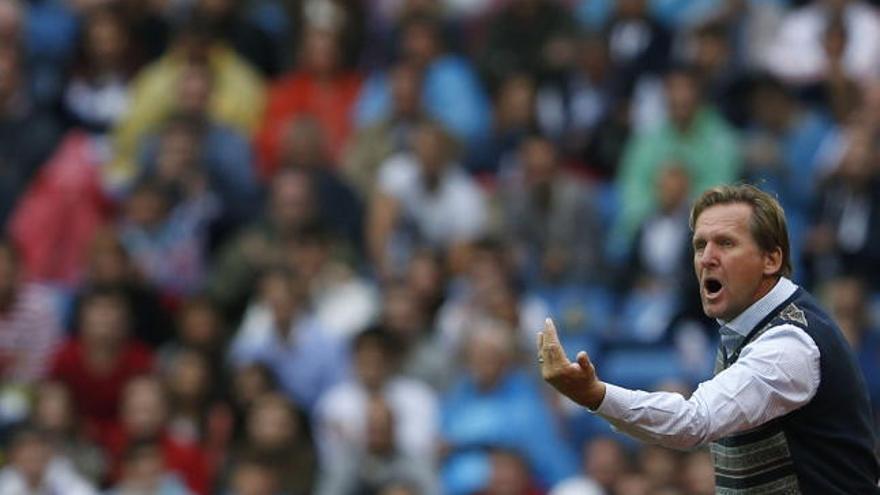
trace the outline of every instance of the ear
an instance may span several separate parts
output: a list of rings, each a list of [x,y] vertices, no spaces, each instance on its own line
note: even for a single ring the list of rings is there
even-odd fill
[[[777,247],[771,251],[764,252],[764,263],[763,272],[764,276],[777,275],[781,272],[783,256],[781,248]]]

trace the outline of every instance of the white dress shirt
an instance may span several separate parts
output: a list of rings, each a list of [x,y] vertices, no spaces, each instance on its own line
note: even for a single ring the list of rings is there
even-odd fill
[[[736,362],[706,382],[701,383],[688,400],[676,393],[635,391],[608,384],[604,400],[595,412],[610,422],[615,429],[644,441],[678,449],[694,448],[736,432],[748,430],[802,407],[812,399],[818,389],[820,377],[820,356],[818,347],[807,333],[794,325],[784,324],[769,329],[744,347]],[[797,285],[782,277],[771,291],[730,322],[720,322],[743,337],[774,309],[785,301],[797,290]]]

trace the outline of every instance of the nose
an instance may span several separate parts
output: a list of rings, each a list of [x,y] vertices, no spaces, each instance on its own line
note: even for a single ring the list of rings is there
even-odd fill
[[[717,265],[718,261],[716,250],[711,242],[705,245],[703,249],[701,254],[698,254],[698,262],[700,266],[705,267],[709,267]]]

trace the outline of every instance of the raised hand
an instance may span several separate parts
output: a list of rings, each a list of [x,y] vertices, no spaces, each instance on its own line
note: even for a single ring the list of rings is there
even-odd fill
[[[543,379],[551,385],[558,391],[580,405],[593,409],[597,408],[605,397],[605,384],[598,380],[595,369],[585,351],[578,352],[575,363],[569,361],[559,340],[553,321],[547,317],[542,331],[537,334],[537,342],[538,360]]]

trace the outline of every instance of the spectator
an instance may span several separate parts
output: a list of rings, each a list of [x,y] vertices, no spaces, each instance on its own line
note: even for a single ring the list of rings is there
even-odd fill
[[[121,416],[118,426],[107,430],[105,440],[107,451],[117,463],[114,470],[114,479],[118,479],[123,474],[121,461],[132,461],[123,454],[131,451],[138,443],[145,442],[153,443],[160,451],[161,461],[167,471],[175,473],[191,492],[201,495],[209,494],[209,476],[204,453],[196,444],[185,442],[171,435],[167,429],[169,408],[166,392],[158,379],[150,376],[140,376],[131,380],[126,386],[121,398]]]
[[[619,321],[625,335],[639,341],[657,341],[665,339],[679,315],[692,313],[688,304],[692,299],[690,290],[693,284],[692,267],[691,232],[689,227],[690,201],[690,179],[685,169],[675,162],[661,166],[656,173],[655,184],[658,209],[647,217],[639,226],[629,250],[629,255],[623,268],[622,287],[624,295],[622,312],[623,316]]]
[[[523,72],[537,79],[556,74],[567,66],[573,59],[575,54],[574,37],[574,24],[570,15],[563,3],[552,0],[515,0],[508,3],[490,19],[485,47],[481,57],[483,61],[483,70],[491,83],[496,86],[514,73]]]
[[[369,51],[369,43],[367,39],[366,25],[373,10],[364,2],[348,0],[319,0],[312,2],[293,2],[282,0],[282,5],[286,12],[285,18],[290,21],[287,43],[285,47],[287,62],[291,60],[291,55],[301,53],[303,38],[298,35],[313,27],[323,30],[332,30],[339,34],[340,53],[342,66],[349,68],[362,65],[371,61],[364,59],[364,52]]]
[[[18,198],[54,149],[60,137],[60,125],[53,116],[36,105],[28,88],[28,76],[24,70],[21,53],[14,44],[0,43],[0,161],[4,162],[0,170],[0,228],[5,227],[9,216]]]
[[[736,70],[734,36],[730,33],[736,28],[726,23],[724,19],[710,19],[692,28],[690,32],[685,34],[687,57],[698,73],[708,101],[713,105],[734,125],[742,126],[746,117],[744,106],[742,73]]]
[[[233,467],[228,491],[223,493],[230,495],[278,495],[279,491],[278,487],[280,483],[278,479],[277,471],[267,462],[255,457],[239,460],[237,464]]]
[[[270,185],[264,215],[246,228],[219,250],[207,287],[210,295],[225,312],[230,321],[237,320],[243,311],[256,284],[260,272],[275,264],[283,263],[285,242],[296,236],[302,229],[319,221],[321,213],[314,184],[306,173],[294,170],[283,170],[277,174]]]
[[[36,389],[31,412],[28,422],[36,429],[42,432],[50,443],[55,456],[67,459],[74,470],[92,485],[100,485],[108,474],[109,460],[101,448],[85,435],[84,426],[69,389],[62,383],[55,381],[44,381]]]
[[[478,495],[535,495],[543,492],[536,487],[531,474],[531,470],[526,460],[515,451],[499,449],[491,453],[490,467],[491,471],[490,480],[486,489],[480,491]]]
[[[776,75],[793,84],[803,84],[816,81],[827,66],[827,53],[822,49],[823,32],[835,16],[842,18],[849,34],[843,56],[843,66],[847,75],[863,81],[877,76],[880,70],[875,62],[880,56],[880,18],[874,7],[861,0],[814,0],[799,8],[794,9],[786,14],[776,32],[775,38],[765,53],[765,63],[767,68]]]
[[[72,73],[65,87],[62,100],[65,113],[72,124],[81,127],[99,137],[105,137],[122,118],[128,108],[130,79],[137,67],[138,59],[135,44],[125,19],[117,7],[100,7],[87,14],[78,45],[77,59]]]
[[[542,132],[556,143],[564,156],[576,159],[593,175],[606,179],[613,177],[629,131],[626,91],[615,84],[607,40],[597,34],[585,34],[576,42],[579,54],[570,69],[560,77],[543,82],[537,89],[536,102],[536,115]]]
[[[259,294],[245,315],[240,328],[231,344],[229,357],[232,365],[238,367],[256,362],[266,365],[277,377],[282,390],[299,407],[309,412],[313,411],[318,399],[323,393],[342,379],[346,373],[341,344],[322,328],[308,310],[308,300],[302,283],[288,270],[279,268],[268,271],[260,280]]]
[[[163,371],[162,376],[163,385],[166,391],[169,406],[167,423],[169,435],[183,443],[201,445],[206,443],[211,413],[217,413],[217,394],[211,382],[211,370],[205,356],[194,350],[182,350],[174,356]]]
[[[448,51],[443,43],[439,23],[434,16],[418,13],[402,21],[400,28],[399,50],[401,59],[423,74],[421,92],[423,105],[428,115],[445,127],[463,143],[470,143],[484,136],[488,129],[490,117],[490,104],[483,88],[469,60]],[[365,83],[357,104],[355,118],[358,126],[363,127],[381,120],[392,111],[391,84],[387,73],[378,72],[371,75]]]
[[[67,495],[97,495],[97,491],[74,471],[67,460],[54,455],[51,444],[47,437],[37,429],[23,428],[16,431],[10,443],[8,464],[0,470],[0,495],[22,495],[52,493],[63,493]]]
[[[588,474],[591,469],[595,471],[595,464],[590,464],[596,462],[592,457],[593,444],[598,443],[595,441],[586,443],[585,442],[581,457],[581,472],[576,475],[566,479],[557,484],[549,491],[549,495],[601,495],[606,493],[605,489],[595,480]],[[613,465],[609,464],[607,467],[609,471],[618,468],[618,465]],[[618,461],[623,461],[621,457]]]
[[[331,335],[345,340],[364,329],[377,318],[379,311],[379,294],[371,282],[355,273],[351,263],[343,262],[340,252],[344,251],[340,241],[336,238],[320,223],[302,230],[299,235],[289,241],[287,249],[287,264],[295,271],[306,288],[311,305],[311,309],[317,321]]]
[[[328,230],[347,244],[352,256],[359,255],[363,248],[363,225],[364,209],[361,196],[348,184],[327,152],[326,135],[315,118],[304,116],[296,118],[289,123],[282,137],[280,159],[283,167],[295,169],[307,176],[312,185],[322,221],[328,225]]]
[[[290,401],[277,394],[267,394],[257,399],[247,417],[245,444],[240,449],[243,454],[263,460],[272,471],[278,483],[278,491],[290,495],[304,495],[312,493],[317,474],[317,465],[314,449],[305,416],[295,410]]]
[[[131,443],[122,456],[121,478],[107,495],[136,495],[148,493],[154,495],[188,495],[193,494],[180,479],[178,475],[165,468],[162,447],[158,442],[150,440],[144,440]]]
[[[378,394],[367,399],[365,410],[360,411],[365,415],[363,445],[350,447],[338,453],[327,466],[327,470],[317,493],[329,495],[340,495],[362,493],[377,493],[382,486],[397,481],[403,481],[411,483],[418,494],[429,495],[439,493],[431,462],[424,455],[410,456],[401,445],[401,439],[397,432],[397,427],[407,428],[396,421],[396,415],[391,406]]]
[[[751,119],[743,140],[744,175],[746,179],[776,193],[781,204],[785,209],[793,247],[801,245],[809,213],[809,199],[814,195],[820,172],[817,168],[817,160],[821,147],[831,133],[831,123],[822,115],[804,108],[783,84],[776,79],[758,77],[750,93],[749,103]],[[800,253],[795,249],[795,260],[799,259]]]
[[[205,281],[209,222],[215,217],[218,208],[215,196],[205,189],[204,177],[191,169],[180,171],[179,175],[168,177],[167,182],[161,179],[147,180],[137,185],[126,204],[124,217],[119,228],[120,240],[134,264],[147,279],[158,288],[163,297],[175,302],[200,290]],[[168,154],[166,163],[171,167],[178,166],[171,160],[177,160],[176,152],[177,140],[186,140],[185,136],[169,135],[163,147]]]
[[[400,368],[402,375],[426,383],[436,391],[445,391],[454,373],[454,366],[452,354],[440,344],[438,336],[433,332],[430,315],[427,309],[422,305],[411,284],[402,280],[389,282],[383,289],[382,312],[380,323],[399,344]]]
[[[616,3],[616,8],[613,16],[604,30],[604,37],[608,39],[610,60],[614,69],[616,84],[622,87],[634,87],[643,76],[661,74],[669,63],[672,41],[672,37],[668,29],[655,19],[648,9],[647,0],[621,0]]]
[[[820,95],[820,102],[837,121],[845,121],[851,113],[855,112],[859,104],[859,84],[855,78],[848,74],[845,64],[846,51],[849,34],[846,23],[841,16],[833,16],[829,20],[822,37],[822,45],[827,61],[818,84],[818,91]],[[808,85],[807,93],[812,88]]]
[[[165,140],[168,134],[184,134],[188,136],[189,147],[184,165],[197,171],[206,177],[209,188],[217,195],[222,207],[224,227],[232,228],[251,218],[253,212],[251,206],[257,199],[260,189],[254,169],[254,160],[248,139],[238,130],[215,119],[210,113],[209,105],[217,83],[209,65],[192,63],[181,71],[176,87],[178,100],[175,114],[166,119],[155,132],[148,134],[141,140],[138,161],[139,177],[155,175],[161,171]]]
[[[515,344],[517,349],[530,347],[534,343],[535,335],[534,328],[548,312],[548,308],[541,302],[524,295],[516,286],[516,277],[509,247],[496,239],[488,238],[475,243],[468,254],[466,262],[460,271],[460,275],[450,284],[452,289],[438,313],[435,321],[438,343],[445,352],[456,354],[465,340],[475,322],[485,322],[500,325],[511,330],[516,338]]]
[[[118,420],[119,405],[123,390],[129,380],[151,370],[153,362],[152,351],[137,340],[130,337],[130,312],[124,294],[111,288],[98,287],[82,297],[78,326],[78,334],[67,341],[58,351],[51,362],[51,378],[65,384],[69,389],[85,422],[88,434],[97,439]]]
[[[498,325],[483,324],[474,328],[461,348],[464,353],[465,372],[443,399],[441,433],[447,452],[441,471],[445,494],[469,493],[487,487],[488,479],[475,474],[474,468],[488,461],[489,455],[487,448],[517,449],[536,474],[536,482],[542,486],[551,486],[575,473],[576,465],[574,456],[562,439],[536,385],[521,371],[515,368],[515,342],[509,330]]]
[[[162,57],[139,72],[132,84],[130,106],[126,117],[119,124],[114,132],[113,143],[115,156],[113,166],[108,169],[106,179],[111,186],[118,187],[131,180],[136,171],[134,166],[139,143],[144,135],[150,132],[177,109],[179,82],[185,70],[193,64],[210,67],[215,84],[207,106],[214,121],[228,125],[249,138],[255,131],[262,115],[264,104],[264,87],[259,75],[223,43],[216,40],[208,27],[198,21],[180,28],[172,45]]]
[[[842,332],[856,356],[867,385],[876,418],[880,419],[880,350],[880,334],[870,319],[868,304],[869,294],[864,280],[855,275],[837,277],[827,281],[824,285],[826,303],[839,324]]]
[[[350,116],[361,85],[361,76],[356,72],[343,69],[340,42],[340,32],[310,25],[303,33],[303,42],[298,65],[295,70],[278,81],[271,87],[266,113],[256,143],[259,156],[259,172],[264,179],[270,178],[279,167],[282,136],[287,122],[298,116],[311,115],[318,121],[327,138],[325,153],[332,158],[334,164],[339,158],[352,129]]]
[[[658,446],[652,445],[640,450],[637,460],[638,466],[638,470],[643,473],[649,485],[651,490],[661,490],[674,487],[680,472],[678,452]]]
[[[172,321],[169,311],[164,305],[159,293],[140,276],[129,255],[120,241],[118,232],[109,228],[98,232],[92,240],[88,257],[85,279],[79,292],[74,298],[72,322],[79,321],[81,298],[97,287],[112,287],[125,296],[126,302],[131,311],[130,320],[132,335],[141,341],[152,346],[160,345],[171,337]]]
[[[391,103],[387,115],[358,130],[353,137],[343,160],[343,171],[350,182],[363,198],[370,198],[375,190],[377,172],[383,162],[394,154],[411,151],[412,133],[419,123],[427,119],[426,111],[422,105],[421,92],[423,75],[419,69],[412,64],[400,61],[389,70],[388,81]]]
[[[690,186],[690,180],[685,170],[673,162],[661,167],[656,174],[655,185],[659,208],[640,225],[630,251],[630,259],[626,265],[628,290],[668,291],[675,290],[685,282],[682,278],[690,275],[683,273],[690,270],[690,232],[688,227]]]
[[[693,70],[685,67],[676,67],[667,73],[664,80],[668,111],[669,121],[656,130],[642,133],[631,138],[626,147],[616,185],[618,190],[620,210],[615,226],[615,241],[630,241],[638,224],[656,206],[656,197],[653,190],[653,175],[658,165],[673,160],[681,163],[686,169],[692,185],[691,191],[701,191],[713,185],[735,181],[739,177],[740,159],[737,149],[737,136],[716,110],[707,104],[701,92],[698,77]]]
[[[585,473],[599,484],[602,490],[613,494],[614,488],[625,475],[630,468],[630,462],[622,445],[616,439],[609,437],[597,437],[585,444],[583,454]]]
[[[562,168],[559,152],[552,142],[539,136],[531,135],[518,147],[517,168],[501,181],[497,194],[502,220],[500,231],[513,251],[519,273],[531,281],[596,281],[600,279],[600,268],[603,264],[602,246],[594,241],[604,236],[599,215],[591,201],[593,195],[590,188]]]
[[[877,166],[878,158],[877,146],[874,132],[864,126],[855,125],[850,127],[847,133],[848,138],[844,154],[837,169],[820,185],[813,202],[811,227],[806,237],[805,254],[813,283],[818,283],[837,275],[858,273],[870,280],[877,280],[876,276],[880,271],[880,252],[873,236],[880,231],[876,226],[880,216],[880,189]]]
[[[460,255],[466,244],[478,237],[486,228],[485,198],[477,183],[465,173],[450,155],[448,138],[438,125],[426,123],[420,125],[413,135],[413,154],[394,155],[380,167],[378,178],[378,192],[373,198],[369,209],[367,227],[367,240],[370,256],[379,273],[384,275],[393,274],[391,266],[407,259],[415,247],[425,245],[449,252],[453,256]]]
[[[164,369],[179,352],[195,351],[206,358],[211,369],[209,375],[214,376],[222,376],[222,363],[229,335],[226,323],[217,306],[209,298],[201,296],[195,296],[186,300],[177,310],[177,319],[174,338],[161,347],[159,352],[160,368]]]
[[[335,459],[344,457],[346,453],[364,451],[367,447],[370,430],[364,418],[368,418],[372,400],[381,400],[395,423],[392,442],[395,448],[401,455],[430,466],[434,458],[433,443],[436,439],[438,420],[437,397],[426,385],[416,380],[400,376],[398,372],[399,350],[396,340],[382,327],[372,327],[355,336],[352,343],[352,356],[354,379],[343,382],[328,390],[321,398],[316,409],[317,441],[320,448],[323,465],[331,467]]]
[[[48,370],[48,362],[61,338],[61,323],[54,296],[47,288],[25,281],[25,276],[20,270],[20,258],[14,245],[8,240],[0,239],[0,376],[5,384],[31,384],[42,378]]]
[[[237,52],[239,56],[246,60],[266,77],[276,77],[280,72],[283,62],[280,43],[262,26],[251,16],[246,2],[237,2],[233,0],[194,0],[192,16],[201,18],[219,38],[223,40]]]
[[[465,165],[471,173],[487,176],[492,179],[500,172],[507,171],[513,164],[516,151],[521,143],[537,126],[535,98],[535,81],[525,73],[509,76],[500,83],[495,102],[492,128],[489,135],[482,141],[471,145],[465,160]]]
[[[643,474],[637,471],[635,471],[624,474],[616,484],[615,484],[613,493],[621,495],[649,495],[650,487],[649,481],[647,479]]]
[[[82,281],[84,264],[92,238],[109,221],[112,214],[111,205],[102,188],[100,174],[105,158],[98,140],[94,139],[83,131],[74,129],[67,133],[21,197],[8,224],[8,231],[20,248],[26,272],[34,279],[71,288]]]
[[[686,455],[683,464],[683,469],[681,474],[682,480],[682,486],[685,492],[694,495],[710,495],[715,492],[714,479],[714,472],[711,455],[707,450],[698,450]]]
[[[16,0],[3,0],[0,4],[0,45],[5,46],[14,46],[22,44],[22,32],[24,29],[25,20],[26,16],[24,6]]]

